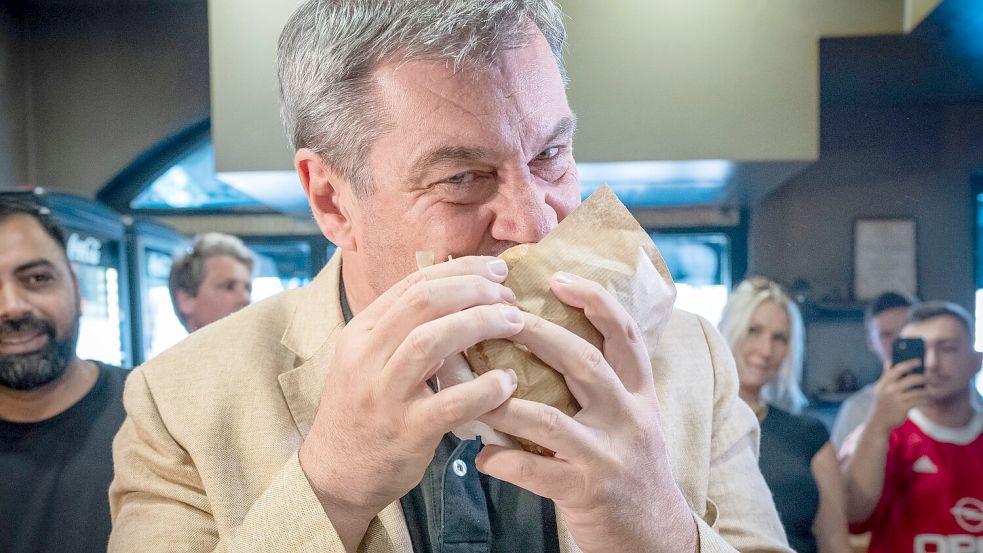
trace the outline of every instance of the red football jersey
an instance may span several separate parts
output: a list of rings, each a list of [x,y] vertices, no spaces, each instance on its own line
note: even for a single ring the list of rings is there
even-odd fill
[[[905,423],[891,432],[890,436],[883,493],[872,516],[864,523],[851,525],[851,532],[871,532],[869,553],[983,553],[983,414],[977,413],[967,426],[955,429],[939,425],[929,420],[915,408]]]

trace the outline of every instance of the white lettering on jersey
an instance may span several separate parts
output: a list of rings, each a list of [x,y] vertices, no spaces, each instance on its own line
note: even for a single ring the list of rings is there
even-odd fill
[[[970,497],[964,497],[958,501],[954,507],[950,510],[958,525],[967,532],[976,534],[983,531],[983,502],[976,498]]]
[[[939,470],[935,463],[926,455],[923,455],[913,464],[913,472],[928,474],[935,474],[939,472]]]
[[[983,536],[959,535],[953,535],[947,536],[935,534],[921,534],[915,537],[913,553],[983,553]]]

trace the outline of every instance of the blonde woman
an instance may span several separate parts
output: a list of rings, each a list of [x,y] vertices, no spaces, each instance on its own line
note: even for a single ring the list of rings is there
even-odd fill
[[[834,448],[829,441],[829,433],[820,421],[799,414],[807,402],[798,384],[802,370],[804,343],[804,330],[799,310],[780,286],[765,278],[757,277],[743,282],[736,288],[723,313],[720,329],[730,346],[736,361],[740,384],[740,396],[756,413],[761,425],[760,468],[773,494],[778,511],[792,548],[799,553],[850,552],[845,506],[845,492]]]

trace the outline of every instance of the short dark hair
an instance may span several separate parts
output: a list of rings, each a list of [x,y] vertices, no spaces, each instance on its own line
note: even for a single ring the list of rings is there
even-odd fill
[[[919,304],[910,313],[906,324],[924,321],[944,316],[949,316],[955,318],[963,325],[972,341],[975,337],[975,324],[973,316],[965,309],[959,305],[951,302],[941,301],[932,301]]]
[[[873,318],[882,313],[888,310],[898,308],[910,308],[916,304],[917,300],[911,296],[902,292],[892,291],[888,291],[879,295],[866,307],[864,318],[865,325],[869,325]]]
[[[41,227],[58,245],[67,258],[66,238],[63,230],[55,220],[50,210],[46,207],[36,202],[17,197],[7,196],[0,193],[0,222],[11,216],[18,215],[26,215],[35,220]]]

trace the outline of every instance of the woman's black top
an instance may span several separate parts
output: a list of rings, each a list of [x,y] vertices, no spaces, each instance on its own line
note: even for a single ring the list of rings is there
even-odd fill
[[[792,549],[799,553],[813,553],[817,551],[816,541],[811,529],[819,507],[819,491],[811,470],[811,460],[829,440],[829,433],[821,422],[811,417],[795,415],[769,405],[767,413],[761,422],[760,469],[773,495],[778,512]]]

